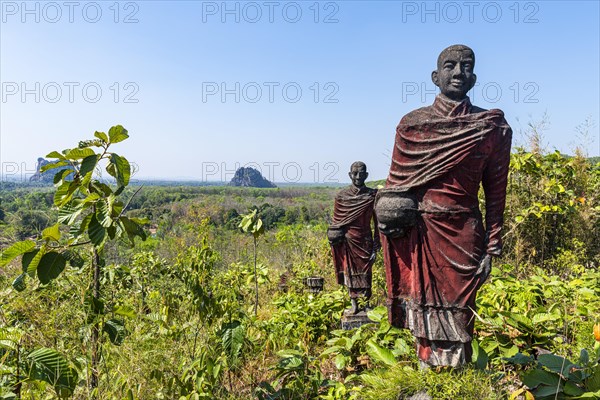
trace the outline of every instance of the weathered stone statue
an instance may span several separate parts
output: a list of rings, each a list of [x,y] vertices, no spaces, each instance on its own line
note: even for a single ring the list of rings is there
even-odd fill
[[[459,366],[471,360],[476,291],[488,277],[491,269],[491,257],[500,255],[502,248],[501,236],[512,132],[500,109],[485,110],[471,104],[466,94],[475,84],[476,76],[473,72],[475,53],[465,45],[454,45],[443,50],[437,59],[437,68],[431,75],[433,82],[441,91],[432,105],[412,111],[403,117],[397,127],[391,165],[385,188],[379,191],[375,208],[381,232],[387,284],[390,321],[396,326],[409,328],[417,340],[417,353],[424,366]],[[479,185],[483,186],[485,197],[485,227],[478,203]]]
[[[335,199],[333,221],[328,230],[328,237],[332,247],[335,269],[338,283],[344,285],[348,288],[352,304],[349,314],[359,314],[358,298],[362,296],[368,301],[371,296],[372,268],[376,252],[380,247],[380,242],[376,219],[373,210],[374,203],[377,190],[365,186],[365,181],[368,176],[366,165],[359,161],[352,164],[349,174],[352,184],[338,193]],[[374,235],[371,227],[372,219],[374,223]]]

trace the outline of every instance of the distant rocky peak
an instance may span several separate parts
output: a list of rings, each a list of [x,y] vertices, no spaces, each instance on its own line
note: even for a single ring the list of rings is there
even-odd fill
[[[251,167],[241,167],[236,171],[234,176],[230,182],[228,186],[247,187],[270,188],[275,188],[277,186],[263,177],[261,173],[257,170]]]

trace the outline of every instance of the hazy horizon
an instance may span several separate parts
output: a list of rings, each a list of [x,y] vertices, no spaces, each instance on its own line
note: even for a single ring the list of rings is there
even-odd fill
[[[113,148],[138,166],[139,177],[228,181],[238,166],[256,166],[270,181],[296,183],[347,183],[350,164],[358,159],[366,162],[372,178],[386,178],[396,126],[402,116],[414,109],[431,104],[437,91],[430,79],[439,52],[449,44],[464,43],[475,49],[478,84],[470,93],[471,101],[482,108],[502,108],[514,131],[513,147],[528,143],[523,133],[531,122],[540,128],[547,149],[571,154],[578,144],[591,156],[600,156],[600,7],[597,1],[451,2],[378,1],[324,2],[210,2],[190,1],[84,2],[1,2],[0,47],[0,161],[2,177],[33,174],[37,158],[52,151],[76,146],[79,140],[91,138],[95,130],[105,131],[119,123],[129,130],[130,140]]]

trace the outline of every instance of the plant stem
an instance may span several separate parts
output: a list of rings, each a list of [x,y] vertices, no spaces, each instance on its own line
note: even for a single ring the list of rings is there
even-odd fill
[[[90,389],[93,399],[98,399],[97,391],[99,380],[99,373],[98,369],[99,359],[99,336],[100,330],[99,323],[96,319],[92,328],[91,338],[92,346],[91,369]],[[97,249],[93,246],[93,256],[92,260],[93,276],[93,284],[92,282],[93,290],[92,295],[93,299],[92,301],[97,304],[100,297],[100,257]],[[95,308],[95,305],[91,306]]]
[[[15,394],[17,399],[21,399],[21,394],[22,382],[20,376],[20,357],[21,341],[20,339],[17,343],[16,372],[17,384],[16,382],[15,389]]]
[[[117,218],[117,219],[121,217],[127,209],[129,205],[135,196],[140,192],[143,187],[143,185],[137,189],[129,199],[125,205]]]
[[[254,311],[255,317],[257,314],[257,310],[259,297],[258,290],[257,268],[257,239],[255,235],[254,238],[254,269],[255,291],[255,300]]]

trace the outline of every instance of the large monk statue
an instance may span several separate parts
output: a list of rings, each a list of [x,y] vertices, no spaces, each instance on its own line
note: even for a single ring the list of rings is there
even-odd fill
[[[360,310],[358,304],[358,299],[363,296],[367,303],[371,296],[372,268],[376,252],[380,247],[380,242],[376,219],[373,210],[375,198],[377,191],[365,186],[365,181],[368,176],[366,165],[359,161],[352,164],[349,175],[353,184],[338,193],[335,199],[333,221],[328,231],[328,236],[332,247],[335,269],[338,283],[347,287],[349,291],[352,306],[348,313],[357,314]],[[372,219],[374,223],[374,235],[371,227]]]
[[[474,52],[465,45],[454,45],[443,50],[437,59],[437,68],[431,75],[433,82],[441,91],[432,105],[415,110],[404,116],[397,127],[391,165],[385,188],[380,190],[375,208],[380,225],[386,273],[389,316],[393,326],[409,328],[416,338],[418,356],[424,366],[458,366],[471,361],[476,292],[490,274],[492,257],[500,255],[502,250],[501,230],[503,221],[512,132],[500,109],[485,110],[471,104],[467,94],[476,82]],[[485,202],[485,226],[478,202],[479,185],[483,187]]]

